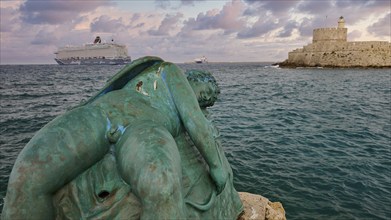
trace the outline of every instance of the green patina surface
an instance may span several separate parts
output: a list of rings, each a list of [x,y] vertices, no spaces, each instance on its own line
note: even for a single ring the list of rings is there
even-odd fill
[[[199,71],[188,71],[186,76],[176,65],[166,62],[156,57],[146,57],[134,61],[119,72],[94,96],[86,102],[51,121],[34,136],[18,156],[10,177],[2,219],[140,219],[177,219],[182,218],[207,219],[236,219],[242,210],[242,203],[232,184],[233,173],[221,147],[218,130],[207,118],[207,107],[213,105],[219,92],[216,82],[210,73]]]

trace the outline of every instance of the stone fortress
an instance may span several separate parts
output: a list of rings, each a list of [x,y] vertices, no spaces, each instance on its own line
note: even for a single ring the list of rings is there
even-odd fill
[[[313,30],[313,39],[312,43],[307,45],[302,48],[296,49],[288,53],[288,59],[278,64],[282,67],[340,67],[344,68],[349,67],[374,67],[376,68],[391,67],[391,43],[387,41],[347,41],[347,28],[345,28],[345,22],[343,17],[341,16],[338,22],[338,28],[319,28]]]

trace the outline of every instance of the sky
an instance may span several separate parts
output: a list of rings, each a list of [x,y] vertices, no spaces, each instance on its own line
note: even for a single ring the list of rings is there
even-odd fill
[[[91,43],[98,35],[105,41],[114,41],[127,46],[129,55],[134,59],[144,56],[158,56],[170,62],[190,62],[199,57],[206,56],[210,62],[276,62],[286,60],[289,51],[311,43],[313,29],[324,27],[336,27],[340,15],[345,17],[345,25],[348,29],[348,41],[391,41],[391,0],[276,0],[272,1],[256,0],[130,0],[115,1],[107,0],[38,0],[10,1],[0,0],[0,64],[54,64],[54,53],[58,47]]]

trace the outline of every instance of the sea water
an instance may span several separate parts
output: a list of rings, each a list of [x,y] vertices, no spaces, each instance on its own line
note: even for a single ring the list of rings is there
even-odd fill
[[[202,69],[210,71],[214,74],[221,88],[221,93],[218,101],[210,110],[213,119],[221,134],[223,147],[234,171],[234,182],[237,190],[260,194],[274,201],[282,202],[288,219],[391,219],[391,69],[278,69],[262,63],[210,63],[208,64],[178,64],[182,69]],[[1,65],[0,70],[0,196],[1,211],[10,172],[18,154],[33,135],[49,121],[87,99],[100,89],[111,76],[120,70],[121,66],[69,66],[47,65]]]

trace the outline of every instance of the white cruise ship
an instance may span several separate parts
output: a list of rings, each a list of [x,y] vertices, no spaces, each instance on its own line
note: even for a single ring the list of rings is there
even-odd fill
[[[55,60],[58,64],[63,65],[109,65],[126,64],[131,62],[131,58],[128,54],[126,46],[124,45],[117,44],[113,42],[107,43],[102,43],[101,39],[98,35],[92,44],[86,44],[82,46],[73,46],[63,47],[59,48],[57,52],[55,52],[56,56]]]

